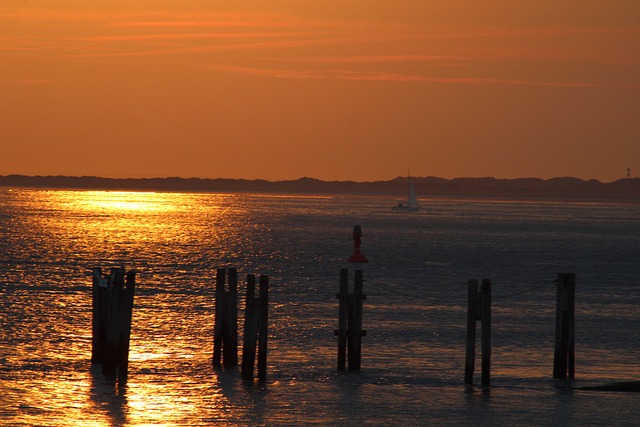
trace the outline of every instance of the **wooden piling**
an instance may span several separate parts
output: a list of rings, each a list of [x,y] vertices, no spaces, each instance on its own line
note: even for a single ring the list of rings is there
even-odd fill
[[[103,373],[110,375],[115,375],[119,358],[119,348],[121,331],[123,327],[123,320],[120,314],[125,310],[122,306],[122,297],[124,284],[125,272],[123,268],[111,269],[110,280],[110,285],[108,295],[108,319],[105,347],[105,356],[103,364]]]
[[[221,366],[222,356],[223,333],[224,315],[224,305],[226,305],[226,301],[224,288],[226,279],[226,270],[221,268],[216,270],[215,295],[214,322],[214,331],[213,354],[212,362],[214,366]]]
[[[466,347],[465,368],[465,375],[464,380],[466,384],[472,384],[475,367],[476,325],[477,321],[481,321],[481,353],[482,385],[490,385],[491,351],[491,281],[483,278],[480,289],[478,293],[478,280],[473,279],[468,281],[468,299],[467,322]]]
[[[267,355],[268,333],[268,321],[269,279],[267,275],[260,275],[259,290],[259,314],[258,343],[258,379],[262,380],[266,379],[267,373]]]
[[[214,366],[218,366],[223,365],[227,367],[238,365],[237,346],[237,270],[231,267],[228,271],[228,289],[225,289],[227,274],[226,269],[217,269],[216,274],[214,330],[214,343],[213,358],[212,362]]]
[[[252,380],[254,371],[254,361],[256,352],[257,330],[258,325],[255,307],[255,289],[256,281],[255,275],[249,274],[247,278],[244,327],[241,375],[244,380]]]
[[[107,318],[107,303],[108,281],[102,274],[102,270],[99,266],[93,269],[92,279],[93,283],[92,292],[93,301],[92,306],[92,355],[91,360],[92,364],[98,364],[103,362],[105,349]]]
[[[362,328],[362,323],[363,311],[362,306],[363,300],[367,298],[363,293],[363,277],[362,270],[356,270],[354,281],[354,293],[348,293],[348,269],[342,269],[340,273],[340,283],[339,292],[336,296],[339,300],[339,310],[338,329],[334,331],[338,338],[338,357],[337,370],[344,370],[348,367],[349,370],[359,370],[361,366],[361,350],[362,336],[366,336],[366,332]]]
[[[237,311],[237,270],[234,268],[229,268],[228,273],[228,288],[225,318],[226,333],[225,333],[223,338],[224,342],[223,347],[223,366],[236,366],[238,363],[238,335],[237,320],[238,316]]]
[[[255,275],[247,275],[247,290],[245,311],[242,363],[241,374],[243,380],[251,381],[254,377],[254,365],[257,347],[257,360],[258,379],[263,380],[267,378],[268,326],[269,277],[266,275],[260,275],[259,280],[259,297],[255,298],[255,292],[256,280]]]
[[[123,296],[123,310],[122,314],[123,318],[123,326],[121,332],[119,347],[119,360],[118,362],[119,378],[121,382],[126,382],[128,371],[128,357],[130,345],[132,314],[134,299],[136,272],[134,271],[129,271],[126,276],[125,288]]]
[[[472,385],[475,365],[475,352],[476,330],[477,305],[478,301],[477,290],[478,282],[476,279],[468,280],[468,299],[467,320],[466,343],[465,374],[464,383]]]
[[[553,377],[557,379],[575,378],[575,274],[571,273],[559,273],[557,277],[555,341]]]
[[[490,385],[491,352],[491,281],[488,279],[483,279],[481,285],[481,291],[480,295],[481,305],[481,324],[482,358],[481,366],[482,372],[482,385]]]
[[[363,277],[362,270],[356,270],[354,280],[354,293],[350,297],[350,307],[348,319],[348,370],[360,370],[361,364],[361,345],[363,332],[362,327]]]
[[[135,289],[135,271],[130,271],[126,273],[124,268],[112,268],[108,277],[103,276],[101,268],[94,268],[92,276],[93,285],[92,342],[92,353],[91,362],[95,364],[102,364],[102,370],[104,374],[111,376],[118,373],[121,383],[126,382],[128,367],[128,357],[130,342],[133,302]]]
[[[338,328],[335,333],[338,337],[338,349],[337,370],[346,370],[346,355],[347,333],[347,318],[348,302],[347,298],[348,286],[348,269],[341,269],[340,276],[339,292],[336,296],[339,300],[339,315]]]

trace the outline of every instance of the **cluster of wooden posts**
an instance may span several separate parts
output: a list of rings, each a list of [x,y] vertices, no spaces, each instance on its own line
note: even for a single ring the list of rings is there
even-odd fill
[[[92,363],[101,363],[105,374],[113,375],[117,372],[120,379],[126,381],[135,279],[135,271],[125,272],[124,268],[114,268],[105,276],[100,268],[94,268],[93,273],[93,320]],[[256,275],[248,274],[246,280],[246,295],[241,373],[243,380],[254,380],[254,367],[257,348],[257,379],[266,379],[267,359],[269,276],[259,275],[258,292],[256,297]],[[362,337],[367,334],[363,329],[363,300],[367,299],[363,291],[363,270],[355,270],[353,293],[348,292],[349,270],[341,269],[339,291],[336,297],[339,301],[338,329],[334,332],[338,339],[337,370],[359,370],[361,366],[361,353]],[[213,356],[213,365],[219,367],[238,366],[238,274],[235,268],[217,269],[215,292],[215,314]],[[474,376],[477,320],[481,322],[481,353],[482,385],[490,385],[491,353],[491,280],[483,279],[478,290],[478,279],[468,280],[468,299],[466,353],[464,382],[472,385]],[[557,278],[555,343],[553,377],[559,379],[574,378],[575,370],[574,339],[575,325],[575,274],[560,273]]]
[[[259,292],[256,298],[256,275],[248,274],[246,280],[246,293],[241,375],[244,380],[252,380],[254,376],[254,368],[257,348],[258,356],[257,371],[257,378],[261,380],[266,379],[267,363],[268,311],[269,277],[265,275],[259,275]],[[213,366],[229,367],[238,365],[238,303],[237,288],[238,278],[236,268],[228,268],[228,283],[225,287],[227,270],[223,269],[217,269],[216,277],[215,304],[214,343],[213,352]]]
[[[136,273],[132,271],[126,273],[124,268],[112,268],[109,274],[103,274],[101,268],[93,268],[93,306],[92,329],[92,352],[91,363],[96,364],[102,364],[102,369],[105,374],[110,375],[118,374],[120,381],[126,382],[128,367],[128,357]]]
[[[342,269],[340,273],[340,278],[339,293],[335,296],[339,301],[339,312],[338,329],[334,331],[338,339],[338,346],[337,369],[343,372],[348,364],[348,370],[359,370],[361,366],[361,351],[362,337],[366,335],[366,331],[362,329],[363,321],[363,301],[367,298],[363,291],[363,275],[362,270],[356,270],[354,277],[354,290],[352,294],[348,292],[349,273],[347,269]]]
[[[484,278],[478,291],[478,280],[474,279],[468,281],[468,300],[466,346],[465,373],[464,382],[472,385],[474,372],[476,339],[476,321],[481,321],[481,385],[490,385],[491,353],[491,281]],[[574,335],[575,329],[575,273],[559,273],[556,280],[556,317],[553,379],[573,379],[575,375]]]

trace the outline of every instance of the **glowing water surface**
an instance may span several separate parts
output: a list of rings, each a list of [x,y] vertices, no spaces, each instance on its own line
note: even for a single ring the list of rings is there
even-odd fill
[[[161,426],[226,424],[249,425],[301,425],[564,424],[623,424],[640,418],[638,394],[590,392],[570,388],[640,378],[640,312],[640,206],[631,204],[424,200],[425,210],[409,215],[390,212],[391,200],[375,198],[0,189],[0,322],[0,425]],[[271,275],[271,298],[268,382],[242,383],[237,369],[222,371],[211,368],[215,268],[234,265],[241,274],[254,273]],[[122,265],[139,271],[135,300],[128,383],[120,387],[89,363],[91,347],[91,268]],[[363,226],[363,251],[371,261],[364,266],[366,300],[362,371],[342,374],[335,372],[338,274],[352,252],[351,231],[354,223]],[[467,279],[489,277],[494,282],[494,319],[492,388],[463,386],[466,283]],[[572,383],[551,381],[556,272],[577,272],[577,380]]]

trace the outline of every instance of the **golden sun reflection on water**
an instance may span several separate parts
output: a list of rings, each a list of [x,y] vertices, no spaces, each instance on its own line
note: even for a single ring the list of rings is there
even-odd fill
[[[168,212],[180,209],[180,202],[186,195],[182,194],[170,193],[111,191],[89,191],[87,192],[77,192],[73,194],[73,198],[65,200],[65,203],[68,207],[97,212],[129,211],[148,212]]]
[[[218,421],[231,418],[235,410],[216,384],[216,375],[211,368],[212,302],[206,286],[199,283],[211,278],[193,272],[194,265],[215,265],[218,261],[206,257],[212,248],[232,245],[236,241],[235,230],[246,209],[240,199],[228,195],[115,191],[47,191],[38,193],[23,192],[30,213],[21,225],[20,233],[38,241],[38,253],[25,254],[33,263],[28,276],[29,292],[17,294],[11,308],[18,316],[13,322],[21,330],[30,331],[31,339],[20,333],[23,340],[0,354],[0,362],[22,367],[20,383],[31,392],[4,400],[21,413],[20,425],[137,426],[168,426],[185,425],[204,416]],[[90,367],[91,335],[91,303],[89,270],[93,267],[109,268],[120,263],[140,270],[134,310],[128,384],[121,389],[102,375],[99,367]],[[33,344],[42,336],[47,338],[42,346]],[[41,292],[41,285],[48,286],[52,291]],[[74,292],[67,294],[66,286],[74,286]],[[55,280],[46,276],[55,271]],[[48,375],[62,370],[64,375]]]

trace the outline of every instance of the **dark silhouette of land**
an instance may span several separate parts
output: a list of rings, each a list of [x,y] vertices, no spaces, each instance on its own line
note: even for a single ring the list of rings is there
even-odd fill
[[[130,178],[122,179],[87,176],[40,176],[9,175],[0,177],[0,186],[7,187],[72,189],[94,189],[208,192],[246,192],[263,193],[385,195],[403,198],[407,193],[407,177],[400,177],[386,181],[363,182],[347,181],[324,181],[306,177],[295,180],[275,181],[235,179],[210,179],[170,177],[166,178]],[[515,199],[571,199],[640,201],[640,178],[627,178],[608,183],[598,181],[566,177],[545,180],[536,178],[509,179],[485,178],[465,178],[447,179],[435,177],[412,177],[411,181],[419,197],[486,197]]]

